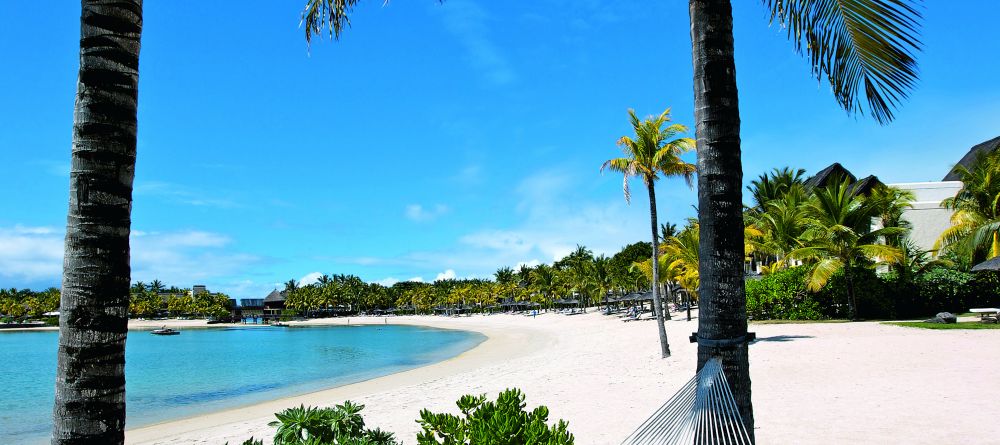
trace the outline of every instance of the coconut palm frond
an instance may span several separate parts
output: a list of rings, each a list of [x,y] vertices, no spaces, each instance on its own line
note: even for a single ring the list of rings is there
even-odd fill
[[[903,252],[899,249],[895,247],[881,244],[865,244],[857,246],[858,250],[866,256],[866,257],[876,259],[885,263],[894,264],[901,262],[904,258]]]
[[[324,28],[328,31],[330,37],[335,40],[339,39],[343,29],[350,26],[350,15],[358,0],[308,0],[301,14],[300,26],[305,28],[306,42],[310,43],[313,35],[322,35]]]
[[[790,251],[785,257],[789,259],[800,260],[805,260],[821,258],[827,255],[829,249],[824,247],[810,246],[808,247],[803,247]]]
[[[807,290],[813,292],[817,292],[824,287],[834,273],[839,270],[844,266],[843,262],[837,258],[823,258],[811,267],[807,275]]]
[[[995,219],[991,221],[985,222],[971,231],[970,242],[974,249],[979,250],[981,249],[989,253],[986,258],[991,258],[1000,254],[1000,239],[1000,219]]]
[[[894,120],[893,111],[916,84],[918,69],[914,54],[922,49],[918,34],[922,19],[917,0],[761,0],[769,10],[772,22],[777,22],[788,29],[788,36],[798,52],[807,54],[817,79],[827,78],[838,102],[847,112],[864,114],[864,101],[873,117],[882,125]]]

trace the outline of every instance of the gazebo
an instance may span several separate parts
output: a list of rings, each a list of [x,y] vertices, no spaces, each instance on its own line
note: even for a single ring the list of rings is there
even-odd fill
[[[975,272],[988,271],[1000,271],[1000,255],[991,259],[985,261],[974,266],[971,270]]]

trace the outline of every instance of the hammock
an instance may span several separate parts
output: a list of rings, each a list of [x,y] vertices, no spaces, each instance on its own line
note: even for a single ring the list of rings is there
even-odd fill
[[[732,445],[752,445],[724,372],[719,358],[711,358],[699,372],[635,431],[623,441],[623,445],[655,445],[674,444],[697,445],[719,444]]]

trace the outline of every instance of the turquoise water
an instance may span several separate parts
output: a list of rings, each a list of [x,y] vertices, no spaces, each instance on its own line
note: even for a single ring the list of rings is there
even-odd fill
[[[145,331],[130,330],[126,350],[127,424],[130,428],[360,381],[447,359],[473,347],[486,338],[476,333],[410,326],[380,325],[294,328],[268,327],[189,329],[176,336],[154,336]],[[0,444],[44,442],[50,430],[58,333],[54,331],[0,332]]]

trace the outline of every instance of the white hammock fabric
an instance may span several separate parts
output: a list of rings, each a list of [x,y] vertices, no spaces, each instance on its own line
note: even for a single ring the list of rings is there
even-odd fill
[[[716,444],[731,445],[752,445],[719,359],[713,358],[669,400],[623,441],[623,445],[663,445],[667,444],[702,445]]]

